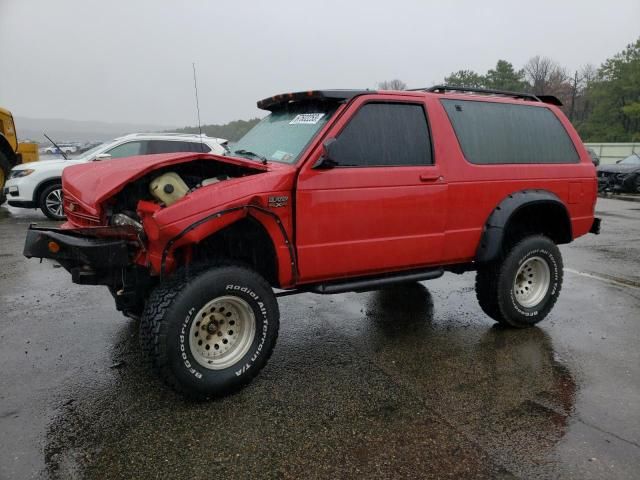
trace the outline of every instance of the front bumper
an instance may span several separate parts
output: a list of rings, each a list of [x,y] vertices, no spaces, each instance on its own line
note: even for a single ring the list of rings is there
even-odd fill
[[[24,208],[37,208],[37,204],[35,202],[31,201],[14,200],[10,197],[7,197],[7,201],[9,205],[13,207]]]
[[[102,285],[110,285],[115,272],[120,272],[122,268],[131,265],[130,240],[119,238],[98,238],[80,235],[72,230],[66,230],[46,228],[39,228],[32,225],[28,229],[23,253],[26,258],[48,258],[56,261],[71,273],[73,282],[79,284]]]
[[[10,206],[25,208],[36,208],[37,205],[33,198],[33,192],[19,181],[20,179],[8,179],[5,184],[3,191],[4,195],[5,195]]]
[[[597,176],[599,191],[622,192],[626,192],[635,193],[636,189],[636,178],[640,173],[636,172],[627,173],[599,172]]]

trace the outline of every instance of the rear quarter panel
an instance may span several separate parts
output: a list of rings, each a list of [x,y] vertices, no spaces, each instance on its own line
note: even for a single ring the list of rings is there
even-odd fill
[[[455,263],[473,260],[486,221],[494,208],[508,195],[521,190],[534,189],[548,190],[558,196],[566,206],[571,218],[573,238],[586,234],[592,225],[597,191],[597,183],[594,166],[576,131],[559,109],[551,105],[527,102],[528,105],[551,110],[560,121],[574,144],[580,159],[579,163],[563,164],[515,164],[481,165],[471,163],[465,158],[451,123],[440,101],[443,96],[430,95],[427,102],[433,133],[433,140],[437,162],[446,163],[448,189],[445,249],[443,263]],[[467,95],[447,95],[446,98],[465,100],[477,100]],[[477,101],[514,103],[510,100],[478,98]]]

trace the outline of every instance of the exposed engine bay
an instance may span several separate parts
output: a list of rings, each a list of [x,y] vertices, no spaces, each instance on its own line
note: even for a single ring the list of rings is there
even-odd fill
[[[162,207],[169,207],[189,193],[203,187],[231,179],[260,173],[260,171],[232,164],[202,160],[198,160],[191,162],[174,165],[158,169],[126,185],[114,198],[107,215],[112,218],[111,224],[120,225],[131,223],[128,221],[140,222],[135,209],[139,201],[144,200],[157,203]]]

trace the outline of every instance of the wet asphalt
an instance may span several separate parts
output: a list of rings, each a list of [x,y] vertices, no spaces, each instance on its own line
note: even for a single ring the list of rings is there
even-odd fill
[[[553,313],[538,327],[520,331],[498,329],[476,304],[472,273],[372,293],[323,296],[308,294],[280,299],[281,327],[278,343],[269,364],[247,388],[229,398],[207,403],[191,403],[167,390],[141,365],[135,322],[118,314],[106,288],[73,285],[64,269],[21,257],[25,229],[29,223],[51,224],[38,212],[0,206],[0,478],[382,478],[639,478],[640,472],[640,204],[601,198],[597,209],[604,222],[602,236],[588,235],[563,248],[566,281]]]

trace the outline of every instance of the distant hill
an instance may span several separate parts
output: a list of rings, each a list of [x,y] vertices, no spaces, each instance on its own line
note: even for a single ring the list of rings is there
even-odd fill
[[[43,132],[50,136],[56,143],[102,141],[111,139],[128,133],[174,131],[170,125],[115,123],[96,121],[81,121],[62,119],[38,119],[23,117],[14,117],[19,140],[30,140],[42,143],[49,143],[44,137]]]
[[[209,136],[226,139],[233,142],[238,140],[249,130],[260,121],[260,118],[254,118],[249,120],[236,120],[223,125],[214,124],[202,126],[202,132]],[[173,130],[174,131],[182,133],[199,133],[199,129],[196,125],[195,127],[189,127]]]

